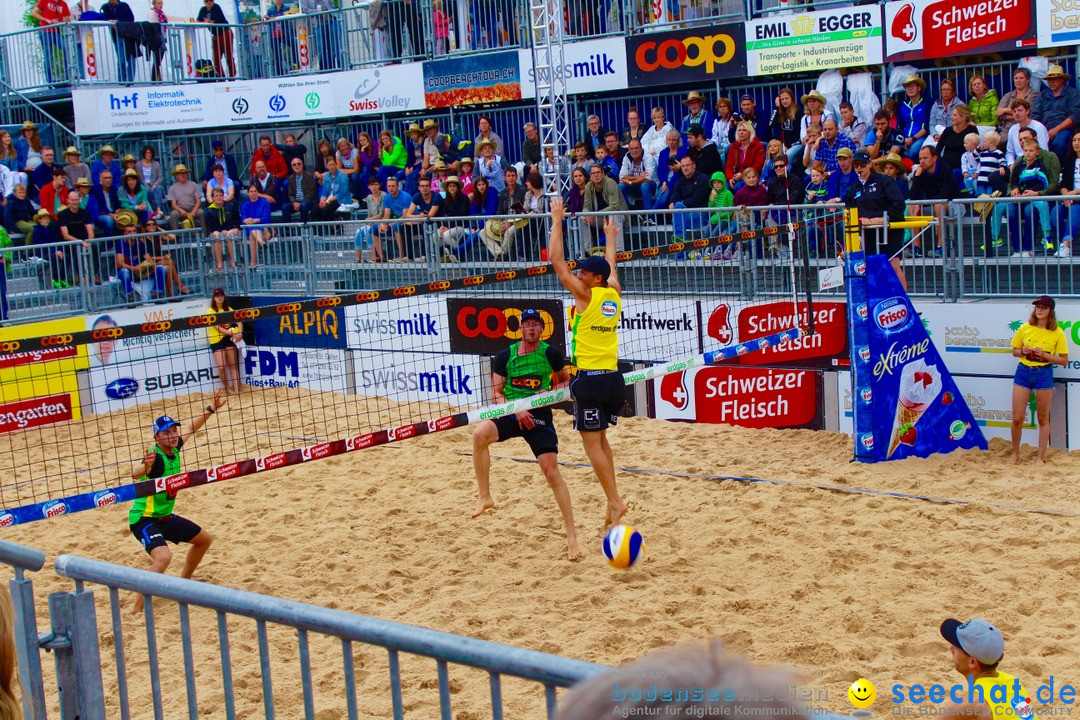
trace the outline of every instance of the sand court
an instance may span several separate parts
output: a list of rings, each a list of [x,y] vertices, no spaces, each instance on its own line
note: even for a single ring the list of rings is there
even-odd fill
[[[1011,466],[1007,444],[996,439],[989,450],[877,465],[851,465],[851,438],[823,432],[751,430],[630,418],[609,434],[617,465],[677,474],[619,472],[619,489],[631,505],[626,520],[644,533],[648,554],[628,573],[609,569],[600,550],[605,498],[590,469],[564,465],[585,558],[566,562],[562,521],[538,466],[497,456],[532,457],[521,439],[493,446],[492,493],[497,507],[471,521],[475,492],[469,427],[181,492],[176,508],[217,537],[195,579],[606,664],[621,664],[659,647],[717,636],[758,663],[792,665],[815,694],[814,704],[848,714],[847,685],[862,675],[878,686],[874,714],[892,714],[891,686],[959,682],[937,628],[944,617],[986,617],[1001,628],[1007,640],[1003,671],[1018,675],[1030,690],[1047,681],[1080,685],[1080,598],[1080,518],[993,507],[990,503],[1080,515],[1080,456],[1050,452],[1049,466],[1035,468],[1033,448],[1025,448],[1020,467]],[[144,568],[148,559],[128,530],[125,505],[7,529],[3,537],[45,550],[50,560],[65,552]],[[224,717],[216,621],[212,611],[191,610],[201,717]],[[229,620],[238,717],[262,716],[255,621],[234,617]],[[155,603],[167,718],[187,713],[176,604]],[[345,716],[340,642],[311,636],[316,717],[326,720]],[[275,706],[280,718],[303,716],[295,632],[270,627]],[[354,647],[362,717],[386,717],[391,713],[385,650]],[[439,711],[434,661],[402,656],[405,717],[434,717]],[[151,717],[143,621],[125,619],[124,637],[135,717]],[[490,716],[487,673],[450,666],[454,717],[469,719]],[[955,505],[786,485],[740,483],[692,475],[733,475],[961,499],[971,504]],[[504,679],[506,717],[543,718],[543,688]],[[117,715],[107,591],[97,591],[109,715]],[[146,412],[129,411],[121,424],[108,416],[84,420],[86,438],[122,431],[141,438]],[[324,405],[314,392],[307,410],[319,437],[336,437],[341,401]],[[228,410],[214,418],[185,455],[194,468],[202,445],[228,442]],[[564,462],[587,461],[567,416],[556,411]],[[71,589],[47,570],[34,577],[42,623],[47,592]],[[182,548],[169,572],[179,573]],[[125,613],[134,597],[121,593]]]

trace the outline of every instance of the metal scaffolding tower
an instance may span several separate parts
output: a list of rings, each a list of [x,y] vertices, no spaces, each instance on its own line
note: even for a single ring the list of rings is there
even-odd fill
[[[564,49],[564,10],[562,0],[529,0],[532,37],[532,58],[534,70],[535,90],[541,151],[541,168],[546,187],[555,192],[569,185],[568,162],[563,162],[559,158],[567,158],[571,147],[570,139],[571,128],[569,118],[566,87]],[[554,167],[545,167],[544,154],[547,147],[553,148],[555,158]]]

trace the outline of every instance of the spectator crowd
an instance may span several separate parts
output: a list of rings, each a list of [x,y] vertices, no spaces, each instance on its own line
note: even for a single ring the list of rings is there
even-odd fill
[[[123,156],[109,144],[96,149],[88,165],[80,148],[43,146],[34,122],[25,122],[17,139],[0,130],[0,167],[4,228],[28,245],[116,238],[116,267],[105,267],[93,253],[93,282],[115,275],[130,298],[133,280],[153,279],[155,293],[186,292],[173,261],[160,245],[181,228],[200,229],[212,248],[216,270],[237,269],[237,243],[246,243],[248,268],[258,270],[259,249],[275,239],[275,223],[324,222],[357,217],[372,219],[355,234],[356,262],[400,262],[424,257],[433,249],[444,262],[475,256],[527,260],[540,259],[549,191],[544,178],[557,172],[570,180],[561,190],[583,250],[592,252],[605,242],[601,225],[585,212],[614,211],[621,251],[628,223],[650,228],[662,217],[675,238],[789,222],[793,205],[853,202],[870,183],[944,218],[956,198],[1027,197],[1080,194],[1080,97],[1060,66],[1052,65],[1038,92],[1026,68],[1014,71],[1014,88],[999,99],[980,76],[972,77],[966,104],[951,79],[942,81],[938,100],[930,100],[920,76],[906,78],[903,102],[890,102],[866,122],[846,102],[835,108],[815,89],[798,98],[788,87],[779,90],[767,119],[750,96],[718,98],[711,109],[702,93],[687,94],[684,117],[668,120],[662,108],[651,108],[647,125],[636,108],[629,109],[624,129],[607,129],[591,114],[568,157],[542,148],[536,123],[524,123],[519,140],[505,141],[482,115],[472,137],[459,137],[433,119],[371,134],[318,140],[311,150],[287,132],[279,143],[264,133],[249,156],[233,156],[219,139],[198,167],[163,166],[150,145]],[[1080,204],[1039,201],[975,204],[989,230],[985,252],[1004,252],[1006,224],[1011,253],[1022,258],[1040,252],[1067,259],[1080,222]],[[809,253],[830,253],[825,221],[834,208],[800,214],[808,222]],[[91,278],[73,278],[60,250],[44,252],[57,287]],[[932,247],[916,240],[905,249],[912,255],[940,254],[944,232],[940,224]],[[152,242],[126,243],[125,236],[160,230]]]

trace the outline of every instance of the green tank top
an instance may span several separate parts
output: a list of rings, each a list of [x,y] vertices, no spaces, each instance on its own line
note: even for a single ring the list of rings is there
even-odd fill
[[[172,515],[176,497],[171,497],[167,491],[150,496],[136,499],[129,513],[129,524],[133,524],[145,517],[158,518]],[[178,447],[171,458],[156,445],[152,449],[162,458],[164,465],[164,471],[161,477],[166,477],[181,473],[180,449]],[[151,479],[144,475],[139,480],[143,481]]]
[[[510,355],[507,365],[507,378],[504,388],[504,394],[507,400],[515,400],[530,396],[551,389],[553,369],[547,357],[548,345],[541,341],[535,351],[523,356],[518,354],[520,340],[509,348]]]

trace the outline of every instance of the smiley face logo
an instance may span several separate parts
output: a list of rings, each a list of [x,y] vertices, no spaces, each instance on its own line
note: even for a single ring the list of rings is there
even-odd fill
[[[873,684],[861,677],[851,684],[847,692],[849,700],[854,707],[860,709],[866,709],[872,705],[876,697],[876,690]]]

